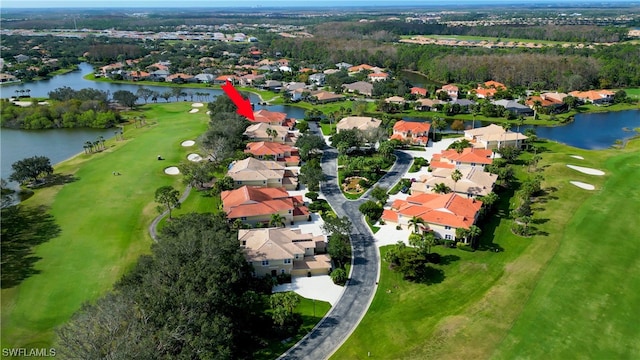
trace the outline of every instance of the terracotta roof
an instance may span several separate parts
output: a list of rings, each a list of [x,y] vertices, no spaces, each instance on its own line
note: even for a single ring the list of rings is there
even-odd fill
[[[358,72],[364,70],[372,70],[374,67],[370,65],[366,64],[360,64],[362,65],[353,66],[349,68],[348,67],[348,72]]]
[[[413,94],[424,96],[427,96],[428,91],[427,90],[427,89],[419,87],[413,87],[410,89],[410,93]]]
[[[532,108],[535,106],[535,101],[539,101],[541,106],[544,107],[554,106],[563,103],[556,100],[543,98],[540,96],[531,96],[525,101],[525,105],[526,105]]]
[[[474,90],[477,96],[481,98],[489,98],[494,96],[497,91],[496,89],[492,88],[486,88],[488,89],[482,88],[478,88]]]
[[[441,152],[440,157],[441,159],[445,159],[455,163],[456,162],[467,164],[473,163],[482,164],[491,164],[492,162],[491,155],[492,157],[492,151],[483,149],[471,148],[465,148],[460,154],[454,149],[445,150]]]
[[[458,91],[459,89],[456,85],[452,84],[443,85],[441,89],[445,91]]]
[[[505,89],[506,91],[507,87],[503,84],[492,80],[484,82],[484,87],[486,88]]]
[[[277,112],[273,112],[263,109],[254,112],[254,116],[255,120],[252,122],[260,122],[280,125],[285,121],[286,117],[286,113]]]
[[[475,217],[483,202],[463,197],[454,193],[449,194],[423,194],[410,196],[405,200],[395,200],[391,210],[404,217],[410,217],[417,216],[423,219],[427,223],[445,226],[468,228],[473,225]],[[383,213],[383,219],[386,214],[386,220],[392,220],[392,215],[388,213]]]
[[[604,99],[613,96],[614,94],[613,92],[606,90],[592,90],[588,91],[573,91],[568,94],[572,96],[581,99],[587,99],[592,101]]]
[[[368,77],[371,78],[387,78],[388,76],[388,74],[386,73],[371,73],[373,74],[368,74]]]
[[[494,185],[497,179],[497,175],[489,173],[478,167],[464,167],[459,169],[463,177],[456,183],[451,177],[453,170],[452,168],[434,168],[433,171],[421,176],[419,180],[411,184],[412,195],[414,192],[433,192],[433,188],[439,183],[443,183],[450,188],[455,190],[458,193],[463,193],[477,195],[485,195],[492,191]]]
[[[230,75],[221,75],[215,78],[216,81],[236,80],[238,79],[238,76],[237,76],[233,74],[228,74]]]
[[[221,197],[223,204],[223,208],[229,219],[273,214],[288,210],[292,211],[302,203],[298,198],[290,196],[284,188],[260,188],[244,186],[241,188],[229,191],[222,191]]]
[[[430,129],[430,123],[424,122],[412,122],[401,120],[395,123],[393,127],[393,131],[404,132],[410,131],[413,133],[429,133]]]
[[[244,152],[252,154],[256,156],[263,155],[271,155],[276,156],[281,154],[290,153],[297,153],[297,148],[288,145],[272,142],[266,142],[262,141],[260,142],[251,142],[247,144],[247,147]]]

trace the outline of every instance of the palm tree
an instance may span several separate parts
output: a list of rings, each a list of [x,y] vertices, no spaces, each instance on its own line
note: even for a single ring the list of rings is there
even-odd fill
[[[506,136],[509,131],[510,130],[512,125],[508,122],[505,122],[501,125],[504,130],[505,140],[506,143]],[[501,144],[500,144],[499,148],[505,145],[503,144],[505,143]]]
[[[433,232],[429,232],[423,235],[424,238],[423,241],[425,249],[427,254],[429,254],[431,250],[431,248],[437,244],[437,240]]]
[[[538,119],[538,113],[541,109],[542,107],[542,103],[540,100],[536,100],[533,102],[534,118],[534,119]]]
[[[442,183],[439,183],[435,185],[433,189],[434,192],[440,194],[445,194],[451,192],[451,190],[446,184]]]
[[[269,222],[269,226],[272,227],[285,227],[285,218],[281,215],[277,213],[271,215],[271,218]]]
[[[277,131],[271,128],[267,128],[266,132],[268,137],[270,141],[273,141],[273,137],[274,139],[277,135]]]
[[[94,151],[93,147],[93,143],[91,141],[87,141],[86,140],[85,145],[90,152],[93,152]]]
[[[453,192],[455,193],[457,183],[462,177],[462,173],[457,169],[456,169],[452,172],[451,177],[454,182],[454,187]]]
[[[434,142],[435,140],[435,131],[438,130],[438,134],[439,132],[441,135],[441,131],[445,129],[447,125],[447,122],[442,118],[438,117],[434,117],[434,118],[431,125],[433,126],[434,130]]]
[[[27,93],[27,97],[30,97],[30,93],[31,91],[32,90],[28,89],[23,90]]]
[[[105,148],[105,140],[103,136],[100,136],[99,135],[98,140],[100,143],[102,149],[104,150]]]
[[[473,225],[468,229],[467,234],[467,236],[470,238],[472,245],[474,241],[480,235],[482,231],[481,230],[478,226]]]
[[[425,226],[425,220],[417,216],[413,216],[408,222],[408,224],[409,226],[414,228],[414,233],[419,233],[420,228],[424,228]]]

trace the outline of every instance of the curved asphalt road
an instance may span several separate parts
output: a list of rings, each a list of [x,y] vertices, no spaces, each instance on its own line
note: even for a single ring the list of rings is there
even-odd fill
[[[375,245],[373,236],[358,209],[359,205],[368,200],[368,193],[356,201],[346,200],[340,191],[337,181],[337,151],[333,148],[325,148],[322,160],[322,169],[327,179],[321,184],[321,190],[329,203],[339,216],[348,216],[353,224],[351,236],[352,252],[352,265],[350,278],[340,299],[330,311],[308,335],[282,355],[279,359],[308,359],[315,360],[329,358],[351,334],[366,312],[370,304],[376,289],[379,268],[378,252]],[[405,174],[411,164],[412,158],[409,154],[397,150],[397,161],[389,172],[378,182],[379,186],[390,188]],[[310,130],[319,134],[317,124],[310,122]]]

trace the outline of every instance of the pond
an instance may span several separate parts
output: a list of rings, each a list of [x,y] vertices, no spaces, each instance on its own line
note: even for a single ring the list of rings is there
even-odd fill
[[[640,128],[640,109],[615,112],[577,114],[572,122],[562,125],[553,127],[529,125],[520,126],[519,131],[523,132],[528,128],[534,128],[538,137],[555,141],[579,148],[592,150],[609,148],[619,140],[624,142],[637,134],[633,129]],[[488,126],[490,122],[475,120],[475,127]],[[473,121],[464,121],[465,128],[469,129],[473,127]],[[404,120],[421,122],[426,120],[418,118],[404,118]],[[449,127],[442,132],[456,133]],[[514,125],[511,130],[517,131],[518,127]],[[448,122],[450,127],[452,122]]]

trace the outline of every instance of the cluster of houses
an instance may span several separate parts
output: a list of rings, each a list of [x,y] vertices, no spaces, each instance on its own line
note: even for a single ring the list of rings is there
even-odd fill
[[[506,146],[521,147],[527,136],[492,124],[485,127],[466,130],[464,136],[472,146],[461,150],[449,149],[433,155],[430,161],[430,171],[417,179],[413,179],[409,190],[411,195],[404,200],[395,200],[388,209],[383,210],[382,218],[386,223],[408,229],[412,227],[416,217],[422,219],[421,232],[433,231],[438,238],[449,240],[455,239],[457,228],[469,229],[477,220],[482,204],[478,197],[487,195],[492,191],[497,180],[497,175],[485,171],[485,167],[493,162],[494,150]],[[399,121],[394,125],[392,138],[400,139],[416,145],[426,145],[431,124],[415,122]],[[444,186],[450,189],[451,193],[437,193],[437,189]],[[460,174],[456,180],[452,175],[457,170]]]
[[[298,229],[287,228],[286,225],[309,221],[310,213],[301,195],[292,195],[288,192],[298,189],[297,166],[301,164],[298,150],[294,145],[298,134],[293,130],[296,121],[288,117],[283,113],[260,110],[254,112],[254,119],[244,133],[251,141],[247,144],[244,152],[252,156],[231,163],[226,174],[234,180],[234,189],[221,192],[222,208],[230,222],[238,221],[257,228],[240,230],[238,237],[248,262],[253,265],[255,276],[275,276],[283,274],[302,276],[328,274],[331,268],[331,261],[326,252],[326,236],[303,233]],[[274,219],[278,219],[279,224],[274,224]]]

